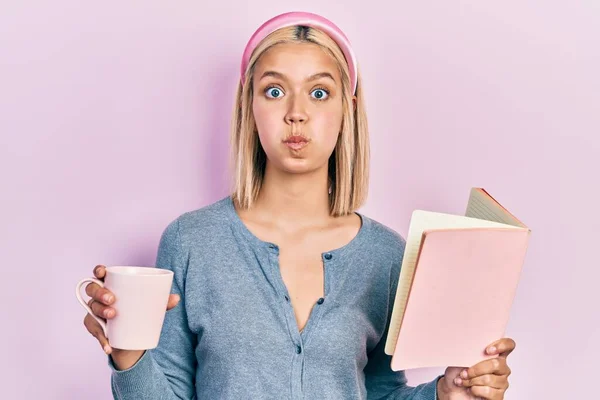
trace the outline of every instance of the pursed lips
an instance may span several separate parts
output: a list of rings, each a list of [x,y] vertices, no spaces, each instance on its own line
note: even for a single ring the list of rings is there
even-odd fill
[[[284,144],[290,148],[294,150],[299,150],[309,144],[310,140],[307,138],[301,135],[292,135],[283,141]]]

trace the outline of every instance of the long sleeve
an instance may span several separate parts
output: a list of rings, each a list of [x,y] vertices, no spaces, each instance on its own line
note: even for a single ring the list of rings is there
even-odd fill
[[[437,382],[440,376],[436,377],[433,381],[422,384],[415,387],[408,386],[404,371],[393,371],[391,368],[391,356],[385,354],[385,339],[387,336],[387,329],[386,333],[378,344],[369,355],[369,360],[364,370],[365,374],[365,382],[368,400],[437,400]]]
[[[433,381],[413,387],[407,385],[407,380],[404,371],[393,371],[391,368],[391,362],[392,356],[385,354],[385,343],[388,335],[391,316],[399,278],[401,265],[405,247],[405,243],[404,239],[398,236],[400,255],[400,260],[393,263],[390,272],[390,283],[387,320],[385,330],[379,342],[369,355],[368,362],[364,369],[365,377],[365,382],[368,400],[376,400],[380,399],[393,400],[437,400],[437,381],[441,376],[436,377]]]
[[[111,380],[112,393],[115,399],[122,400],[146,400],[161,399],[170,400],[195,398],[195,383],[196,361],[194,351],[196,344],[196,336],[189,330],[186,312],[184,286],[187,258],[182,250],[179,234],[179,223],[176,219],[166,228],[161,237],[156,262],[157,267],[175,271],[172,289],[172,293],[180,295],[181,300],[177,306],[166,313],[164,322],[158,346],[154,349],[146,351],[140,360],[133,366],[126,370],[116,370],[109,356],[109,365],[112,369]]]

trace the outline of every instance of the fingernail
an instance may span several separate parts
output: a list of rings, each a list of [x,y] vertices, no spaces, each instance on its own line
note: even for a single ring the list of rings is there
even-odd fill
[[[111,295],[107,294],[106,293],[103,297],[104,302],[108,304],[112,302],[113,297]]]
[[[457,377],[454,381],[455,385],[460,386],[462,383],[462,379]]]
[[[105,309],[103,313],[105,317],[110,317],[114,314],[113,313],[112,309]]]
[[[460,375],[463,378],[467,378],[468,376],[468,374],[466,370],[463,370]]]
[[[493,346],[489,348],[488,352],[491,354],[495,353],[496,352],[496,348],[497,347]]]
[[[103,350],[104,348],[104,351],[107,355],[111,353],[110,352],[111,350],[109,345],[107,344],[105,344]]]

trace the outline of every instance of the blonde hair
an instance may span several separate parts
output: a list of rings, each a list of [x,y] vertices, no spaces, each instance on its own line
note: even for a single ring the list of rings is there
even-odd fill
[[[253,75],[257,61],[263,53],[276,44],[306,42],[317,44],[336,61],[342,78],[342,97],[343,117],[342,128],[334,150],[329,160],[329,182],[331,190],[329,198],[330,214],[334,216],[348,215],[363,205],[367,196],[369,180],[369,160],[370,154],[367,119],[363,97],[360,74],[357,70],[356,109],[353,105],[348,66],[342,51],[330,37],[319,29],[300,26],[281,28],[267,36],[256,48],[252,54],[245,72],[245,85],[238,84],[231,128],[231,158],[233,173],[233,199],[240,208],[249,209],[256,199],[262,186],[267,158],[259,140],[252,110],[253,84]]]

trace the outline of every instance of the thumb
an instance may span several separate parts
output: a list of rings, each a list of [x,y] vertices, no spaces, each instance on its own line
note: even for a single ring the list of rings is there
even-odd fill
[[[180,300],[180,296],[177,294],[171,294],[169,297],[167,307],[167,311],[172,309],[173,308],[178,304]]]
[[[447,367],[444,374],[448,379],[452,380],[457,377],[464,368],[462,367],[448,366],[450,367]]]

